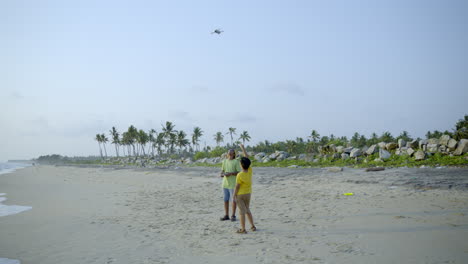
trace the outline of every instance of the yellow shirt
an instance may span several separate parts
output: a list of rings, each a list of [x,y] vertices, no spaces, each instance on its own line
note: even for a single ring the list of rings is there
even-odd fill
[[[244,194],[248,194],[252,192],[252,187],[251,189],[252,183],[252,169],[250,166],[247,172],[244,172],[242,171],[237,174],[236,180],[236,184],[240,184],[239,189],[237,194],[240,195]]]

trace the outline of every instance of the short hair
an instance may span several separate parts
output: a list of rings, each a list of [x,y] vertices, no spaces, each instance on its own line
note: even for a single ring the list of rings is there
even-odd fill
[[[240,160],[241,165],[243,169],[247,170],[250,167],[251,163],[250,159],[246,157],[242,157]]]

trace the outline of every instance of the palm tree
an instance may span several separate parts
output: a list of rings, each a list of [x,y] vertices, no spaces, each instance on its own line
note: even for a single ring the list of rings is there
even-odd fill
[[[192,144],[195,146],[197,146],[197,150],[199,151],[199,140],[200,138],[203,134],[203,132],[200,127],[195,127],[193,131],[192,138]]]
[[[119,134],[115,128],[116,127],[112,127],[112,130],[110,130],[110,133],[112,137],[112,144],[116,145],[115,146],[116,154],[117,157],[119,157],[119,145],[120,143]]]
[[[100,154],[102,160],[103,157],[101,143],[102,141],[101,136],[100,134],[96,134],[95,140],[98,142],[99,146]]]
[[[106,143],[108,142],[108,138],[104,135],[106,134],[101,134],[101,141],[104,147],[105,153],[106,158],[107,158]]]
[[[149,137],[146,133],[145,131],[140,129],[138,132],[136,139],[137,143],[141,146],[142,153],[144,157],[146,155],[145,150],[145,146],[147,143],[149,139]]]
[[[169,143],[169,149],[170,153],[173,153],[174,151],[174,145],[178,144],[177,143],[177,134],[175,133],[170,133],[169,136],[168,145]]]
[[[222,133],[221,132],[217,132],[214,136],[214,138],[216,142],[216,143],[218,147],[220,143],[224,141],[224,137]]]
[[[239,139],[241,139],[242,140],[244,145],[245,145],[245,141],[250,141],[251,138],[247,131],[243,131],[240,135]]]
[[[155,136],[153,136],[157,133],[156,132],[154,129],[150,129],[148,133],[149,139],[148,137],[149,144],[150,142],[152,157],[154,157],[155,140]]]
[[[319,133],[315,130],[312,130],[311,135],[309,136],[315,144],[316,143],[317,143],[320,138],[320,137]]]
[[[236,128],[234,128],[230,127],[228,132],[225,134],[230,134],[231,140],[231,145],[233,145],[233,134],[236,135]]]
[[[295,141],[291,140],[286,140],[286,148],[288,153],[293,153],[296,147],[297,143]]]
[[[407,142],[411,141],[412,139],[410,137],[409,133],[407,131],[403,131],[397,138],[398,139],[402,139]]]
[[[392,136],[390,132],[387,131],[385,132],[381,135],[380,140],[382,142],[392,142],[394,141],[394,137]]]
[[[137,154],[135,147],[135,143],[138,136],[138,130],[132,125],[128,128],[127,133],[127,138],[129,146],[131,146],[133,149],[133,155],[136,156]]]
[[[159,155],[163,154],[162,153],[162,146],[166,145],[165,144],[165,135],[163,133],[159,133],[156,138],[155,142],[153,143],[156,145]]]
[[[174,131],[175,125],[171,123],[173,122],[167,121],[166,122],[165,126],[162,126],[162,133],[164,134],[166,145],[167,150],[170,151],[168,150],[172,151],[173,149],[174,143],[175,145],[176,139],[175,141],[177,131],[175,129]]]
[[[179,148],[179,154],[180,154],[183,147],[185,147],[190,144],[189,140],[187,139],[186,138],[186,133],[184,131],[180,130],[177,134],[177,140],[176,144]]]

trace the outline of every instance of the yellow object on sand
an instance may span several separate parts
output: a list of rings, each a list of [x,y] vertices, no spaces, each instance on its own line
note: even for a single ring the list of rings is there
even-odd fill
[[[343,193],[343,195],[350,196],[354,195],[354,193]]]

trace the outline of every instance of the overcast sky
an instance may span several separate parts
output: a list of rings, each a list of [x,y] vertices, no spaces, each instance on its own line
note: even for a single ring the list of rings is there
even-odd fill
[[[423,137],[428,130],[452,130],[456,121],[468,113],[468,1],[374,1],[93,1],[0,1],[0,125],[0,161],[10,159],[27,159],[47,154],[78,155],[99,155],[99,148],[94,138],[97,133],[107,133],[113,125],[121,132],[132,125],[140,129],[161,131],[161,124],[168,120],[190,135],[196,125],[205,131],[201,141],[214,146],[213,135],[218,131],[227,132],[229,127],[237,128],[238,134],[247,129],[254,143],[265,140],[275,141],[309,136],[313,128],[322,135],[351,136],[355,131],[367,135],[389,131],[396,136],[405,129],[414,137]],[[217,27],[226,31],[220,35],[209,33]]]

